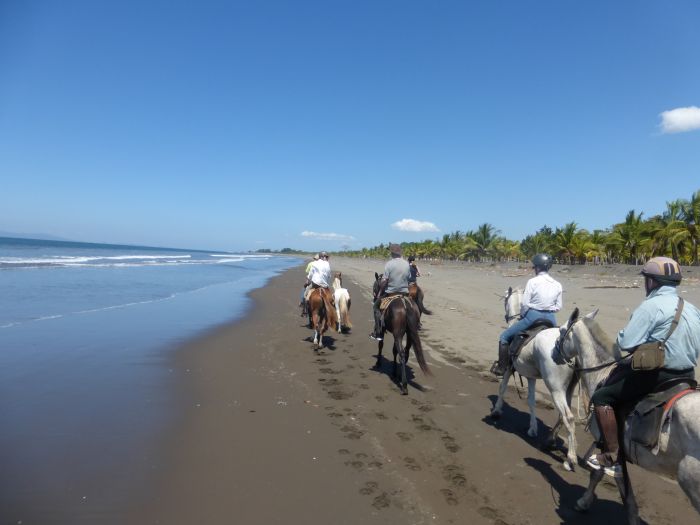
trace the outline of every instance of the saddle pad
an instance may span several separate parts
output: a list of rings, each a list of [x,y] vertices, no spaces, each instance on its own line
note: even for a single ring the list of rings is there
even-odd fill
[[[392,302],[396,299],[403,297],[403,295],[398,294],[397,295],[393,295],[385,296],[381,301],[379,309],[384,312],[391,302]]]

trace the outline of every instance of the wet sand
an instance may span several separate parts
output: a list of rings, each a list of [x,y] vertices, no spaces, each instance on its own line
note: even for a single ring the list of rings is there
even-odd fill
[[[276,277],[266,287],[253,292],[254,308],[247,318],[186,346],[175,357],[176,406],[182,416],[167,433],[155,463],[153,485],[125,516],[125,522],[182,524],[371,523],[579,524],[625,522],[615,488],[605,483],[598,490],[599,499],[587,516],[576,513],[571,507],[588,482],[586,469],[568,473],[561,467],[562,451],[543,452],[538,445],[555,418],[544,394],[539,407],[540,438],[527,438],[528,417],[526,404],[511,387],[502,419],[494,423],[488,417],[498,386],[484,371],[494,358],[496,337],[504,326],[502,301],[496,296],[512,284],[524,286],[530,271],[516,266],[419,265],[424,276],[419,280],[434,315],[423,317],[422,339],[434,377],[425,377],[412,360],[409,396],[402,396],[390,377],[391,363],[385,359],[381,371],[373,370],[377,345],[366,337],[371,327],[370,288],[375,270],[381,272],[384,262],[335,259],[330,262],[335,271],[341,270],[352,299],[353,332],[347,334],[327,333],[326,347],[316,354],[312,349],[309,330],[296,305],[303,280],[303,265]],[[633,271],[626,268],[578,268],[553,270],[565,289],[565,313],[579,305],[584,312],[598,307],[600,324],[611,334],[621,327],[644,295],[640,288],[623,288],[641,283]],[[645,521],[655,524],[698,522],[698,517],[677,485],[633,467],[631,472]],[[687,300],[700,304],[697,279],[681,287]],[[579,456],[592,440],[579,428]]]

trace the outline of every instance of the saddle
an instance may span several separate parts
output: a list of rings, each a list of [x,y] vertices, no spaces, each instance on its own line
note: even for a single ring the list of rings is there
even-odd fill
[[[517,334],[512,340],[509,347],[509,354],[513,362],[518,356],[522,348],[533,339],[535,338],[538,333],[546,329],[554,327],[553,325],[548,319],[537,319],[531,326]]]
[[[628,460],[637,464],[638,455],[641,448],[645,448],[655,455],[661,452],[665,452],[669,437],[670,425],[672,417],[672,409],[676,401],[685,395],[697,392],[697,381],[687,378],[678,378],[664,382],[653,391],[635,404],[622,408],[619,421],[624,421],[627,430],[624,434],[625,447],[628,452]]]

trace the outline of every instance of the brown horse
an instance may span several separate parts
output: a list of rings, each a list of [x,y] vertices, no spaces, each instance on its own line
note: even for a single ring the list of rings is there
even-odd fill
[[[333,295],[329,289],[319,287],[313,289],[308,300],[308,309],[311,326],[314,330],[314,336],[313,340],[314,350],[317,350],[323,347],[323,334],[328,330],[329,326],[337,331],[337,315],[333,303]]]
[[[403,395],[407,395],[407,375],[406,366],[410,349],[414,345],[416,358],[421,369],[426,375],[432,375],[423,354],[421,341],[418,332],[420,311],[418,307],[409,296],[399,296],[388,305],[383,313],[382,337],[378,344],[378,353],[375,368],[379,369],[381,364],[384,334],[388,331],[392,333],[394,339],[393,350],[393,378],[398,382],[397,354],[400,358],[401,370],[401,381],[399,385]],[[375,273],[374,294],[378,293],[381,276]],[[406,335],[406,346],[403,348],[403,340]]]
[[[432,315],[432,311],[424,307],[423,301],[424,295],[422,289],[414,281],[409,284],[409,294],[411,298],[417,305],[421,314]]]

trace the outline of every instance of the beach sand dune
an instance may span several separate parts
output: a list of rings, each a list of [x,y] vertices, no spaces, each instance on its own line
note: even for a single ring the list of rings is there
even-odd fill
[[[598,500],[589,514],[580,515],[571,508],[588,481],[587,471],[567,472],[561,467],[562,451],[541,452],[538,440],[527,438],[527,404],[510,388],[503,418],[495,424],[488,417],[498,386],[484,371],[494,358],[496,337],[503,328],[503,306],[498,296],[510,285],[524,285],[530,274],[528,268],[420,264],[426,305],[435,315],[423,317],[422,339],[434,377],[423,376],[412,356],[409,396],[402,396],[390,377],[390,349],[381,370],[373,370],[377,345],[367,337],[371,324],[370,288],[376,271],[382,272],[383,261],[331,260],[332,269],[341,271],[352,298],[353,333],[329,333],[324,350],[315,353],[296,304],[303,279],[303,266],[284,273],[251,294],[255,306],[248,318],[192,343],[179,352],[175,362],[182,419],[169,431],[156,464],[155,486],[127,516],[131,523],[349,524],[366,523],[580,524],[625,522],[622,508],[613,485],[601,484]],[[639,288],[623,288],[641,283],[631,269],[588,270],[582,267],[553,273],[565,287],[565,313],[578,306],[585,312],[600,307],[599,319],[608,333],[615,334],[644,295]],[[698,517],[677,485],[632,467],[632,475],[644,519],[653,524],[697,522]],[[540,440],[556,418],[542,395]],[[697,284],[690,280],[684,296],[699,305]],[[580,455],[592,439],[579,428]]]

